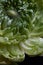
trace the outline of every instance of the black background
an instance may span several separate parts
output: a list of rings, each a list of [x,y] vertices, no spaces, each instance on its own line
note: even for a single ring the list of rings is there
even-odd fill
[[[22,62],[18,64],[21,65],[34,65],[32,64],[36,65],[34,64],[38,65],[41,64],[39,65],[43,65],[43,56],[37,56],[31,57],[26,55],[25,60]]]

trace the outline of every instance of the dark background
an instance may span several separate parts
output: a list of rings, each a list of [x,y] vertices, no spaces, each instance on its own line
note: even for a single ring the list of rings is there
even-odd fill
[[[43,56],[37,56],[31,57],[27,55],[26,54],[25,60],[22,62],[18,64],[21,65],[29,65],[33,64],[36,65],[34,64],[38,65],[41,64],[39,65],[43,65]]]

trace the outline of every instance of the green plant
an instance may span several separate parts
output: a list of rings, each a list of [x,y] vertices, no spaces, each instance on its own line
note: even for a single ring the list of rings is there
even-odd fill
[[[1,59],[5,61],[5,59],[9,59],[9,61],[19,62],[24,60],[25,56],[25,53],[29,55],[33,55],[32,56],[43,53],[43,0],[39,1],[40,0],[0,0],[0,57],[3,58]]]

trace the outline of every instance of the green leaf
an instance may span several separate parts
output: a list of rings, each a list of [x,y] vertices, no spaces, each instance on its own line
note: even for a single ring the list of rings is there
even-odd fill
[[[37,38],[30,38],[28,39],[23,43],[24,42],[20,43],[20,45],[26,54],[31,55],[37,55],[43,52],[43,38],[39,38],[35,37]]]
[[[24,60],[25,56],[23,51],[21,50],[19,46],[15,45],[8,45],[10,46],[6,45],[7,46],[0,45],[0,54],[4,56],[4,57],[10,59],[8,60],[17,61],[18,62],[19,60],[19,62]]]

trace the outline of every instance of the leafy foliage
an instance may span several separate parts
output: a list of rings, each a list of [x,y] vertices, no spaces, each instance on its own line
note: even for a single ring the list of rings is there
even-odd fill
[[[43,53],[43,0],[39,1],[39,0],[34,1],[36,0],[0,0],[0,57],[2,55],[4,57],[10,60],[15,61],[23,61],[25,57],[25,53],[29,55],[35,55]]]

